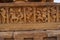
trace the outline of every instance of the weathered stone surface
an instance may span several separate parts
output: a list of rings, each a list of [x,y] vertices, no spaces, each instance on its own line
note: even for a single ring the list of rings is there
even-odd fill
[[[38,30],[51,29],[60,29],[60,25],[59,27],[60,24],[58,23],[39,23],[41,24],[37,23],[33,23],[35,24],[32,23],[30,24],[0,24],[0,31],[4,31],[13,30]]]
[[[60,4],[50,3],[36,3],[38,2],[34,3],[35,2],[31,3],[27,2],[28,3],[16,3],[18,4],[15,3],[11,4],[13,3],[9,4],[11,3],[0,4],[1,8],[0,6],[0,18],[1,16],[0,21],[0,29],[1,33],[0,31],[0,37],[3,38],[14,38],[14,40],[24,40],[24,38],[33,38],[35,40],[43,40],[45,36],[46,37],[57,36],[58,38],[58,33],[60,36],[60,30],[56,30],[56,29],[60,29],[60,11],[59,13],[60,9],[59,11],[60,7],[59,8]],[[39,30],[43,30],[41,31]],[[44,30],[44,33],[43,31]],[[3,32],[4,31],[6,32]]]
[[[14,32],[14,36],[15,40],[23,40],[25,38],[33,38],[35,40],[41,40],[45,37],[47,37],[47,34],[43,32],[35,31],[23,31],[25,32],[20,31],[22,32]]]
[[[12,36],[12,32],[0,32],[0,37],[3,38],[11,38]]]
[[[46,32],[48,36],[48,37],[55,36],[56,36],[60,35],[60,30],[47,30]]]
[[[60,16],[59,12],[60,10],[59,10],[59,6],[60,4],[55,4],[55,3],[40,3],[40,2],[38,3],[37,1],[35,4],[33,1],[32,3],[28,2],[27,3],[4,3],[4,4],[0,4],[1,7],[0,8],[1,11],[0,12],[1,15],[0,15],[1,18],[0,18],[0,31],[8,31],[8,30],[44,30],[44,29],[60,29],[59,25],[60,25],[60,17],[59,16]],[[47,5],[48,4],[48,5]],[[13,6],[13,7],[12,7]],[[26,7],[25,6],[26,6]],[[2,8],[1,8],[2,7]],[[52,11],[51,11],[52,10]]]
[[[57,40],[60,40],[60,34],[57,35]]]

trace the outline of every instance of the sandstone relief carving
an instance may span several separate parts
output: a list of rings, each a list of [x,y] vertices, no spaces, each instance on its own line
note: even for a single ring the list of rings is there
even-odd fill
[[[26,21],[31,23],[32,21],[33,23],[34,17],[33,8],[31,7],[27,7],[26,10],[27,10],[26,13]]]
[[[2,21],[1,19],[2,23],[6,23],[7,21],[7,13],[5,8],[1,8],[0,10],[0,14],[2,15],[0,15],[2,19]]]
[[[11,7],[7,9],[8,8],[0,8],[0,15],[1,19],[0,17],[0,23],[35,23],[33,22],[41,23],[45,23],[50,21],[51,22],[57,22],[57,7],[51,6],[49,7],[45,6],[41,7],[43,6],[39,6],[35,7],[29,6],[25,7]],[[59,19],[59,18],[58,17],[58,19]]]
[[[50,14],[51,22],[56,22],[57,20],[56,21],[57,18],[57,14],[56,16],[57,12],[56,7],[50,7]]]
[[[47,15],[48,17],[47,12],[47,8],[46,7],[42,8],[44,7],[40,7],[38,8],[37,9],[37,13],[36,17],[37,21],[41,23],[42,22],[47,22],[48,20],[48,19]]]

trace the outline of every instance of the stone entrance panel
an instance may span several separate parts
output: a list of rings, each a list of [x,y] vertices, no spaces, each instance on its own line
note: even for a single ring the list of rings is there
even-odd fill
[[[14,39],[17,40],[43,40],[43,38],[47,36],[46,33],[41,32],[37,31],[23,31],[19,32],[14,32]]]

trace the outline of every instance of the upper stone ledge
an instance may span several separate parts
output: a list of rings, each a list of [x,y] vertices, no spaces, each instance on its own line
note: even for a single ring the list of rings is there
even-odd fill
[[[47,5],[45,6],[52,5],[50,6],[55,5],[60,5],[60,3],[56,3],[50,2],[26,2],[16,3],[12,2],[14,3],[0,3],[0,6],[42,6]]]

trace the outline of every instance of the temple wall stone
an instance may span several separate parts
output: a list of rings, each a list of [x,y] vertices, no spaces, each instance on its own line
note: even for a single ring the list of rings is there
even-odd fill
[[[60,39],[60,3],[47,3],[33,2],[26,2],[28,3],[23,2],[21,3],[0,3],[0,39],[3,40],[50,40],[48,39],[53,40],[60,40],[59,37]]]

